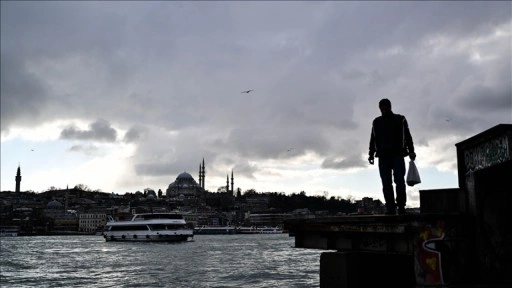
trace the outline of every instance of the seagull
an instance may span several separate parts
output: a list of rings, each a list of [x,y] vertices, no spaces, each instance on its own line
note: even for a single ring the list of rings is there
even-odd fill
[[[240,92],[242,93],[247,93],[247,94],[253,91],[252,89],[244,91]]]
[[[287,150],[289,152],[294,149],[292,148],[290,148]]]

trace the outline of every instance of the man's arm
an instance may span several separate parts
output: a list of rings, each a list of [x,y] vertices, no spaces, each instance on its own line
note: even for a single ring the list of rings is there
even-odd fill
[[[374,155],[376,151],[375,150],[375,142],[374,127],[372,123],[372,128],[371,133],[369,147],[369,157],[368,159],[369,163],[373,165],[374,163]]]
[[[414,161],[416,157],[413,140],[411,135],[410,130],[408,126],[408,123],[405,117],[404,116],[403,126],[404,125],[403,130],[404,128],[404,139],[405,145],[409,153],[409,155],[410,159]]]

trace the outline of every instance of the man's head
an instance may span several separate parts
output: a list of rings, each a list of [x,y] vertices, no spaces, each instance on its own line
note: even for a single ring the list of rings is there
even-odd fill
[[[389,113],[390,111],[391,113],[391,101],[385,98],[379,101],[379,109],[380,109],[382,114],[384,115]]]

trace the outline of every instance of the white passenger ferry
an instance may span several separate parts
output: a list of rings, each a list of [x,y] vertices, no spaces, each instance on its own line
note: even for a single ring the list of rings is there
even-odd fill
[[[104,238],[107,242],[112,241],[163,242],[173,242],[186,241],[193,238],[193,229],[188,228],[182,214],[170,212],[171,213],[147,213],[135,214],[131,220],[125,221],[115,221],[111,218],[106,224],[103,233]]]

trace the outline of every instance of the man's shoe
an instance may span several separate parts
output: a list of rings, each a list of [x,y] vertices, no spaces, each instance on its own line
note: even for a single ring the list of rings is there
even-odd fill
[[[399,207],[398,210],[398,214],[401,215],[405,215],[406,214],[405,209],[404,207]]]

